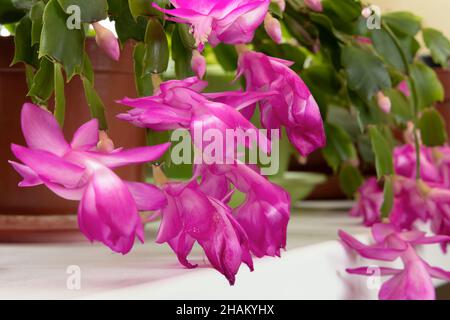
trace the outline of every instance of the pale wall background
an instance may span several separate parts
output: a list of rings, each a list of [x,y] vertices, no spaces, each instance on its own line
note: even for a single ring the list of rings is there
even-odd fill
[[[428,27],[432,27],[440,30],[450,37],[450,0],[372,0],[367,2],[380,6],[383,11],[396,11],[400,10],[407,11],[411,11],[417,15],[422,17],[424,25]]]

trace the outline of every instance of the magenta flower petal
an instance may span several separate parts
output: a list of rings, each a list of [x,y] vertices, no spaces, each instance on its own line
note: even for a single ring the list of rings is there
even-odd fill
[[[222,175],[216,175],[214,174],[204,166],[196,166],[195,169],[194,177],[202,177],[199,188],[202,192],[211,197],[217,199],[227,202],[226,198],[230,193],[230,184],[226,176]]]
[[[407,178],[415,179],[416,171],[416,155],[415,146],[407,144],[402,146],[394,148],[394,160],[395,170],[396,174],[403,176]],[[421,173],[421,177],[424,181],[429,182],[442,182],[442,177],[437,166],[434,162],[432,154],[432,149],[422,146],[420,150]]]
[[[145,183],[129,182],[125,182],[134,199],[137,207],[139,211],[155,211],[167,206],[167,200],[164,194],[160,189],[153,185]]]
[[[269,6],[271,0],[230,0],[218,1],[212,0],[195,2],[196,5],[189,1],[170,0],[175,9],[163,9],[154,3],[153,6],[159,10],[171,16],[169,20],[175,21],[179,23],[185,23],[190,25],[200,51],[208,40],[214,46],[221,42],[232,44],[246,43],[252,40],[256,29],[263,21]]]
[[[277,95],[263,100],[260,104],[261,108],[261,121],[263,126],[267,129],[279,129],[283,126],[285,127],[290,141],[304,157],[316,149],[325,145],[326,141],[324,126],[319,108],[310,91],[301,78],[293,71],[289,67],[290,62],[270,57],[263,54],[251,51],[241,53],[239,60],[237,77],[245,76],[248,91],[267,92],[277,92]]]
[[[171,80],[163,82],[160,86],[160,91],[162,94],[166,94],[171,90],[178,87],[187,88],[199,93],[203,91],[207,86],[208,82],[202,80],[196,77],[192,77],[181,80]]]
[[[136,236],[143,242],[144,236],[143,226],[132,195],[127,187],[113,172],[106,168],[101,168],[96,171],[81,200],[78,214],[80,230],[92,241],[98,241],[102,242],[116,252],[124,254],[128,253],[132,247]]]
[[[40,185],[43,183],[42,181],[36,173],[30,168],[29,167],[13,161],[9,161],[9,162],[18,173],[22,176],[23,180],[19,184],[20,187],[31,187],[35,186]]]
[[[414,241],[412,241],[412,244],[417,245],[436,244],[440,244],[444,243],[445,244],[450,242],[450,236],[442,235],[436,235],[438,236],[422,237]]]
[[[251,42],[258,26],[262,24],[267,13],[270,1],[264,0],[259,1],[248,1],[249,3],[233,11],[226,17],[218,21],[216,27],[215,31],[211,36],[209,40],[212,46],[214,46],[221,42],[228,44],[242,44]]]
[[[401,256],[407,248],[406,244],[401,248],[390,248],[383,245],[374,245],[368,246],[362,243],[353,237],[341,230],[340,230],[338,234],[341,239],[347,246],[356,251],[363,257],[370,259],[382,260],[385,261],[393,261]]]
[[[209,93],[203,94],[208,98],[220,103],[228,105],[241,112],[241,113],[245,118],[250,120],[252,118],[257,102],[265,98],[271,97],[276,95],[276,92],[252,92],[234,91],[229,92]]]
[[[235,276],[242,262],[247,263],[252,270],[252,263],[247,236],[244,231],[235,220],[231,214],[231,209],[222,202],[204,194],[198,186],[197,180],[187,183],[171,183],[164,185],[163,189],[168,199],[168,206],[161,210],[162,220],[157,239],[158,243],[167,242],[176,253],[180,263],[191,269],[196,266],[188,261],[187,257],[190,252],[195,240],[203,248],[208,259],[213,267],[226,276],[231,285],[235,280]]]
[[[77,186],[83,176],[85,169],[72,163],[66,161],[53,154],[46,151],[28,149],[17,145],[12,144],[11,149],[15,156],[31,169],[38,175],[46,178],[47,180],[67,186]]]
[[[196,268],[199,265],[190,263],[187,258],[191,251],[196,240],[184,232],[182,232],[177,236],[168,241],[168,242],[173,251],[175,252],[180,263],[187,268],[190,269]]]
[[[267,255],[270,256],[280,256],[280,250],[286,248],[286,237],[287,227],[290,217],[290,197],[287,192],[280,187],[272,183],[251,167],[244,164],[236,164],[234,165],[221,165],[207,166],[213,176],[224,177],[240,191],[246,194],[246,199],[243,204],[238,207],[234,210],[234,215],[237,221],[247,233],[251,250],[255,256],[260,257]],[[208,179],[208,175],[203,175],[203,179]]]
[[[448,281],[450,281],[450,272],[449,272],[437,267],[432,267],[428,265],[426,265],[428,271],[430,275],[434,278],[443,280]]]
[[[236,230],[234,226],[236,226],[237,222],[230,222],[234,219],[231,213],[231,209],[226,206],[217,200],[211,199],[211,204],[215,207],[216,211],[213,218],[216,223],[215,227],[215,231],[210,238],[203,240],[199,240],[199,244],[203,247],[208,258],[212,265],[220,272],[225,275],[232,286],[235,282],[235,276],[239,269],[242,262],[249,264],[251,270],[253,267],[248,249],[248,245],[246,236],[241,229]]]
[[[380,300],[435,300],[435,289],[433,285],[431,277],[429,274],[425,264],[420,260],[417,260],[406,263],[404,271],[396,275],[382,285],[379,295]]]
[[[55,183],[54,183],[44,180],[44,185],[57,195],[62,198],[68,200],[76,201],[80,201],[83,197],[83,195],[86,189],[86,186],[72,188],[68,188]]]
[[[376,178],[370,178],[365,181],[363,185],[359,188],[358,193],[358,197],[357,202],[350,212],[352,216],[362,216],[363,218],[364,225],[371,226],[381,220],[381,209],[384,198],[383,191],[378,184]]]
[[[68,150],[69,146],[65,139],[61,129],[57,122],[51,113],[35,105],[29,103],[25,103],[22,109],[21,118],[21,124],[23,133],[28,146],[32,149],[37,149],[47,151],[60,156],[64,154]]]
[[[198,191],[196,186],[193,182],[187,185],[183,184],[169,184],[164,186],[164,190],[168,197],[168,206],[162,210],[163,219],[158,233],[157,242],[160,243],[166,242],[180,233],[182,226],[188,233],[193,232],[194,238],[207,238],[212,225],[210,216],[214,209],[206,195]]]
[[[398,230],[395,226],[391,224],[378,223],[372,225],[372,230],[371,228],[373,238],[377,243],[381,243],[385,241],[387,237],[391,235],[396,233]]]
[[[99,127],[97,119],[93,119],[80,127],[75,133],[71,142],[71,148],[78,150],[90,150],[96,147],[99,140]]]
[[[158,160],[170,147],[170,143],[165,143],[159,145],[146,147],[142,147],[109,153],[109,154],[104,153],[86,152],[87,155],[92,158],[106,166],[110,168],[115,168],[135,163],[141,163]]]

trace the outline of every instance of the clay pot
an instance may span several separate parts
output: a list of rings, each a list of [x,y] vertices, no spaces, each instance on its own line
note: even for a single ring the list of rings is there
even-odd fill
[[[55,215],[76,214],[77,203],[64,200],[58,197],[44,187],[22,188],[16,187],[21,178],[6,161],[15,159],[10,150],[11,142],[21,145],[25,145],[20,126],[20,118],[21,106],[28,100],[24,69],[22,65],[9,67],[14,55],[14,43],[12,37],[0,38],[0,161],[0,215]],[[97,46],[94,40],[89,38],[86,42],[86,49],[91,59],[95,73],[95,87],[106,105],[109,128],[109,134],[117,146],[122,146],[127,148],[145,145],[145,131],[130,125],[115,118],[117,114],[125,110],[124,106],[120,106],[114,102],[125,96],[136,97],[134,82],[131,44],[125,46],[119,62],[112,61]],[[65,88],[67,104],[66,109],[66,121],[64,130],[66,138],[70,139],[77,128],[85,122],[91,119],[84,95],[81,80],[76,76]],[[143,166],[135,166],[120,169],[116,172],[124,179],[138,181],[143,180]]]
[[[445,97],[443,102],[438,104],[437,108],[440,112],[444,118],[447,125],[447,129],[448,137],[450,137],[450,70],[445,69],[441,68],[435,68],[434,70],[437,74],[439,79],[444,87]]]

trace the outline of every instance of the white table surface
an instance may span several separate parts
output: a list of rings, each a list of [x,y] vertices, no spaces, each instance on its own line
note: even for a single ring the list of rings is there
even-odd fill
[[[368,289],[366,277],[347,275],[344,268],[375,264],[371,261],[365,261],[344,248],[337,238],[337,230],[340,228],[353,234],[358,234],[363,241],[368,241],[368,230],[359,225],[359,219],[351,218],[344,212],[331,212],[309,211],[301,214],[294,213],[289,227],[288,246],[281,259],[277,258],[255,259],[255,271],[252,273],[243,265],[237,277],[236,285],[231,287],[223,276],[213,269],[207,268],[202,252],[197,247],[191,255],[191,260],[199,263],[201,267],[194,270],[188,270],[179,265],[175,255],[168,246],[155,244],[153,240],[156,232],[155,225],[147,229],[147,244],[137,244],[131,253],[125,256],[112,253],[103,245],[84,242],[35,244],[0,244],[0,299],[184,299],[367,299],[376,298],[377,289]],[[429,247],[422,251],[429,262],[450,270],[450,257],[442,255],[437,246]],[[67,269],[70,265],[80,266],[81,274],[80,279],[81,287],[78,291],[68,289],[66,283],[68,278]]]

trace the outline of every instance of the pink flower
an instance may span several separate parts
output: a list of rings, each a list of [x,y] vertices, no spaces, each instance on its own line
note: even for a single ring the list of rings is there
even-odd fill
[[[384,200],[383,191],[378,184],[376,178],[370,178],[362,185],[358,191],[358,201],[352,209],[350,213],[354,217],[361,216],[364,218],[364,225],[369,227],[381,220],[381,208]]]
[[[297,74],[288,67],[293,63],[291,62],[267,56],[263,54],[252,51],[245,51],[240,54],[237,78],[244,75],[247,85],[247,91],[264,92],[273,92],[278,93],[260,102],[261,114],[261,121],[264,128],[269,129],[279,129],[284,126],[290,141],[295,146],[302,156],[306,156],[315,150],[325,145],[326,139],[322,120],[319,108],[315,100],[307,86]],[[248,116],[252,115],[251,111]]]
[[[375,224],[372,228],[372,235],[375,242],[373,245],[366,245],[344,232],[339,230],[339,235],[342,241],[350,248],[354,250],[364,258],[385,261],[393,261],[400,258],[404,266],[403,270],[381,267],[379,269],[381,276],[393,276],[383,284],[379,293],[380,300],[426,300],[435,299],[435,290],[432,283],[432,278],[443,279],[450,282],[450,273],[436,267],[431,267],[419,256],[415,250],[415,246],[419,245],[436,244],[450,241],[450,237],[444,236],[437,236],[427,237],[424,232],[416,231],[401,231],[392,225],[388,224]],[[369,276],[373,276],[374,272],[373,268],[365,267],[354,269],[346,269],[349,273]]]
[[[416,179],[416,154],[415,145],[407,144],[394,148],[394,165],[396,174],[407,178]],[[444,180],[439,167],[434,159],[432,148],[421,146],[420,149],[421,179],[427,182],[438,183],[442,183]]]
[[[76,132],[70,144],[66,141],[58,124],[50,113],[32,104],[25,104],[21,112],[22,128],[28,148],[13,144],[11,148],[14,154],[23,164],[15,162],[9,162],[24,179],[18,186],[29,187],[43,184],[59,196],[65,199],[79,201],[78,220],[80,229],[90,241],[100,241],[115,251],[124,254],[131,250],[136,236],[142,241],[144,240],[143,228],[138,210],[155,210],[165,205],[166,201],[160,190],[153,186],[147,184],[122,181],[111,169],[132,164],[156,160],[162,156],[168,148],[169,144],[125,150],[119,149],[109,152],[99,152],[96,147],[99,141],[98,122],[94,119],[81,126]]]
[[[268,11],[270,0],[204,0],[200,1],[182,0],[170,0],[170,3],[176,8],[169,10],[160,8],[157,4],[153,3],[153,6],[163,12],[172,16],[171,20],[181,23],[185,23],[190,25],[200,51],[208,40],[211,45],[215,46],[221,42],[228,44],[237,44],[248,43],[252,41],[256,29],[263,21],[265,16]]]
[[[323,8],[321,0],[305,0],[305,5],[310,9],[317,12],[322,12],[323,10]]]
[[[96,42],[101,49],[113,60],[118,61],[120,57],[120,50],[118,41],[113,33],[109,30],[101,25],[101,24],[97,22],[92,24],[93,27],[96,33]]]
[[[195,180],[188,183],[168,183],[163,186],[163,190],[168,200],[168,205],[161,210],[162,220],[158,233],[157,242],[162,243],[167,242],[176,253],[181,264],[189,268],[193,268],[197,266],[190,263],[187,258],[195,242],[201,246],[212,266],[224,275],[233,286],[235,276],[243,262],[253,271],[253,264],[249,248],[248,239],[245,232],[233,216],[230,208],[221,201],[206,194],[199,188]]]
[[[410,179],[397,177],[395,181],[394,194],[395,198],[393,207],[389,217],[392,224],[402,229],[412,229],[416,221],[419,220],[426,222],[435,211],[436,207],[434,202],[425,196],[426,191],[422,190],[425,185],[423,182],[419,183],[414,179]]]
[[[219,130],[224,133],[227,129],[247,131],[252,130],[258,133],[258,129],[239,112],[236,105],[232,106],[219,102],[215,101],[207,95],[199,93],[206,87],[206,83],[196,78],[189,78],[181,81],[177,80],[164,82],[160,87],[160,91],[154,96],[135,99],[125,98],[119,102],[123,104],[135,108],[125,114],[117,116],[123,120],[128,121],[138,126],[150,128],[154,130],[161,131],[179,129],[189,129],[196,144],[194,132],[205,132],[210,128]],[[246,106],[272,94],[273,93],[264,93],[239,95],[238,97],[233,93],[230,94],[237,99],[233,99],[233,103]],[[259,145],[264,151],[268,150],[269,146],[267,138],[263,135],[259,135],[257,138]],[[247,145],[257,142],[253,139]],[[216,98],[219,100],[220,96]]]
[[[411,94],[407,80],[403,80],[398,86],[397,89],[401,91],[406,97],[410,97],[411,95]]]
[[[288,193],[280,187],[272,183],[266,178],[259,174],[259,169],[243,164],[238,163],[230,165],[213,165],[197,168],[196,172],[196,176],[202,176],[201,189],[221,197],[229,192],[230,183],[238,190],[246,195],[246,200],[238,207],[233,210],[234,215],[236,219],[246,232],[249,238],[250,247],[253,254],[258,257],[269,256],[280,256],[280,249],[286,248],[286,239],[287,227],[290,215],[290,197]],[[214,189],[209,186],[215,186]]]
[[[395,198],[393,208],[389,218],[392,224],[402,229],[412,229],[416,221],[426,222],[431,221],[431,229],[435,234],[444,235],[450,235],[450,190],[437,184],[428,184],[422,181],[417,181],[414,179],[408,179],[397,177],[395,185]],[[447,242],[441,244],[442,251],[446,252],[447,248]]]
[[[193,53],[191,64],[192,69],[196,75],[199,79],[203,79],[204,76],[206,72],[206,60],[204,56],[197,50],[194,50]]]
[[[282,33],[281,26],[280,22],[276,19],[269,13],[267,13],[265,18],[264,21],[264,26],[267,33],[270,37],[275,43],[280,44],[282,43]]]

